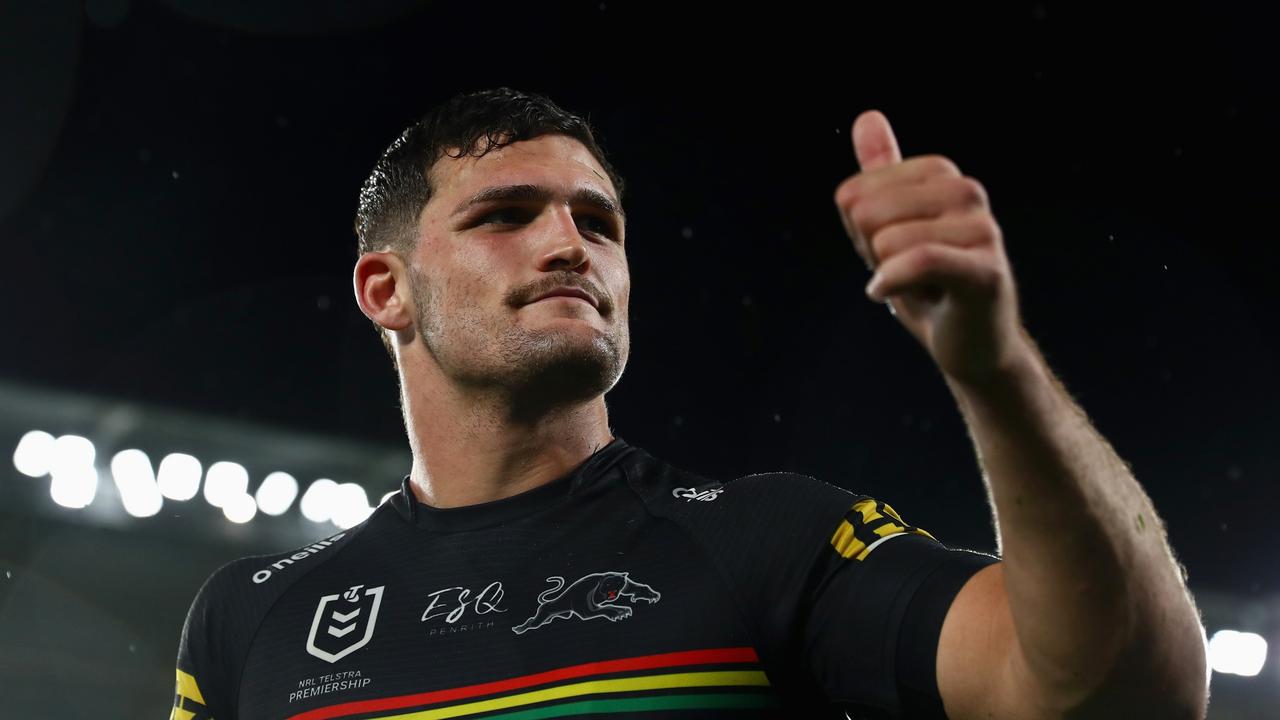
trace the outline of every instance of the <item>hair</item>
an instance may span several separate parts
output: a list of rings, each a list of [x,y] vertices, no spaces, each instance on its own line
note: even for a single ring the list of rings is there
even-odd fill
[[[579,140],[608,174],[621,203],[625,184],[597,143],[589,120],[566,111],[544,95],[502,88],[460,93],[432,108],[404,130],[381,155],[361,189],[354,226],[358,241],[358,255],[376,251],[391,251],[407,262],[417,241],[418,217],[436,190],[430,171],[445,154],[455,159],[468,155],[478,158],[495,149],[548,134],[560,134]],[[389,333],[374,322],[385,349],[396,362]]]

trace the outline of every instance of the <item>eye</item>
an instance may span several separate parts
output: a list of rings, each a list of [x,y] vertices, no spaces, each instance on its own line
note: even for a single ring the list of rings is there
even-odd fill
[[[609,239],[614,239],[615,235],[613,224],[605,219],[595,216],[583,216],[583,220],[590,226],[594,225],[596,229],[596,234]]]
[[[511,225],[527,223],[537,216],[537,212],[522,208],[514,207],[505,207],[486,212],[477,218],[474,224],[478,227],[485,225]],[[595,215],[578,215],[578,224],[592,234],[611,240],[616,239],[616,233],[613,222]]]
[[[478,218],[477,225],[496,224],[504,225],[509,224],[517,224],[514,222],[490,222],[490,219],[505,217],[509,219],[515,219],[518,221],[527,221],[531,215],[529,211],[516,208],[501,208],[496,210],[488,212]]]

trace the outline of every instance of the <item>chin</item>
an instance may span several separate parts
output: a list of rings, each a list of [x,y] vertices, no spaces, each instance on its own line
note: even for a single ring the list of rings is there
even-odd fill
[[[614,339],[597,331],[592,338],[543,337],[521,349],[517,356],[509,358],[515,368],[513,384],[546,393],[560,396],[563,400],[587,398],[605,393],[618,380],[624,360]]]

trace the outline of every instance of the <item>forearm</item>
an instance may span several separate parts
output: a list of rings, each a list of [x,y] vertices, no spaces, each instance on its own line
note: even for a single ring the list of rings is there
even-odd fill
[[[966,387],[947,379],[971,434],[995,510],[1008,604],[1022,658],[1053,706],[1086,709],[1088,717],[1106,717],[1151,711],[1167,701],[1172,712],[1202,712],[1207,688],[1201,625],[1153,505],[1130,471],[1053,376],[1028,336],[1029,351],[1018,365],[982,387]]]

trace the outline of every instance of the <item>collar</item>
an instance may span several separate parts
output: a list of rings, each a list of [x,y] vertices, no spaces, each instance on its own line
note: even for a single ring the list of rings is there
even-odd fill
[[[477,529],[497,525],[532,514],[557,504],[612,475],[620,460],[634,448],[616,435],[611,442],[597,450],[565,475],[535,488],[503,499],[455,508],[436,508],[418,501],[411,488],[408,474],[402,479],[400,491],[389,501],[404,521],[424,530],[447,532]]]

